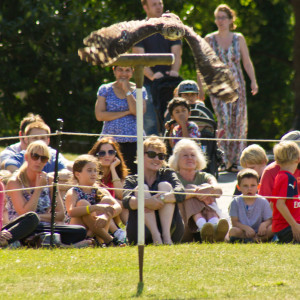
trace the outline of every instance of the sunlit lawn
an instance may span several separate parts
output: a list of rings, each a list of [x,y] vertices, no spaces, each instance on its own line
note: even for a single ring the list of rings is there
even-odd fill
[[[296,245],[278,245],[274,244],[256,245],[206,244],[185,244],[174,246],[149,246],[145,247],[144,272],[144,287],[138,291],[138,266],[137,247],[114,248],[64,249],[48,250],[44,249],[0,250],[1,279],[0,284],[0,299],[128,299],[137,297],[155,299],[222,299],[226,298],[237,299],[300,299],[300,276],[299,272],[300,260],[300,248]]]

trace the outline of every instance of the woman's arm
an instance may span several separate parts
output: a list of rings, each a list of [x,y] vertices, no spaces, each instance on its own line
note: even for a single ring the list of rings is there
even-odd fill
[[[243,35],[240,35],[239,37],[241,56],[244,68],[249,77],[251,81],[251,90],[253,95],[257,94],[258,90],[258,86],[256,80],[255,72],[253,64],[250,58],[249,50],[248,49],[245,39]]]
[[[138,200],[134,195],[134,191],[137,185],[137,178],[134,176],[130,176],[126,178],[124,185],[124,189],[126,189],[123,193],[123,207],[128,209],[131,210],[137,210],[138,206]],[[160,200],[159,195],[158,195],[153,196],[153,197],[145,199],[145,207],[153,210],[157,210],[163,207],[164,204],[162,200]]]
[[[106,109],[106,102],[105,98],[102,96],[98,96],[97,99],[95,106],[95,115],[97,120],[100,121],[110,121],[121,118],[130,114],[130,112],[129,110],[125,111],[115,112],[108,112]]]
[[[117,157],[115,157],[115,160],[111,163],[110,168],[111,176],[114,189],[115,188],[119,189],[121,190],[117,190],[115,190],[115,195],[117,199],[122,200],[123,194],[122,187],[123,189],[124,181],[118,175],[116,168],[120,163],[120,159]]]
[[[21,215],[31,211],[35,212],[37,208],[39,198],[43,188],[39,188],[39,186],[43,186],[47,184],[46,177],[46,175],[43,171],[42,173],[37,175],[36,184],[37,189],[35,188],[33,193],[30,198],[27,202],[21,190],[15,191],[11,191],[7,192],[11,199],[14,208],[18,215]],[[15,177],[8,182],[7,186],[7,190],[21,189],[22,187],[21,182],[20,184],[19,180]]]

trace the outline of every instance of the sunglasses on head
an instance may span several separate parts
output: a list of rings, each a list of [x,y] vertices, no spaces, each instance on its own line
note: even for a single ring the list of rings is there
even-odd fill
[[[148,157],[152,159],[156,157],[157,156],[159,160],[164,160],[166,158],[166,154],[162,153],[157,153],[154,151],[148,151],[144,153],[147,154]]]
[[[44,163],[48,162],[49,158],[48,156],[38,155],[40,154],[35,153],[31,153],[31,158],[35,161],[36,161],[40,159],[41,159],[41,162]]]
[[[116,155],[117,152],[114,150],[107,150],[109,151],[100,150],[97,154],[96,152],[96,156],[100,157],[104,157],[107,153],[109,156],[113,156]]]

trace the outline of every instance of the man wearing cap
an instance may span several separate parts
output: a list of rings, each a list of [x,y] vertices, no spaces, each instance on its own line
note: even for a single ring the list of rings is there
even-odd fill
[[[272,163],[266,167],[262,175],[260,183],[259,195],[261,195],[265,197],[270,201],[267,196],[271,196],[274,184],[275,178],[277,174],[280,170],[280,166],[275,162]],[[299,148],[300,146],[300,131],[292,131],[282,136],[281,141],[289,141],[289,140],[297,142]],[[299,191],[300,189],[300,164],[298,164],[298,167],[294,174],[293,174],[297,180],[298,188]]]

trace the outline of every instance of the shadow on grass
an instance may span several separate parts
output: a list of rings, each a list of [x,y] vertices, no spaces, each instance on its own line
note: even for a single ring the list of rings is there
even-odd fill
[[[144,282],[139,282],[137,287],[137,291],[135,297],[140,297],[142,295],[144,286]]]

